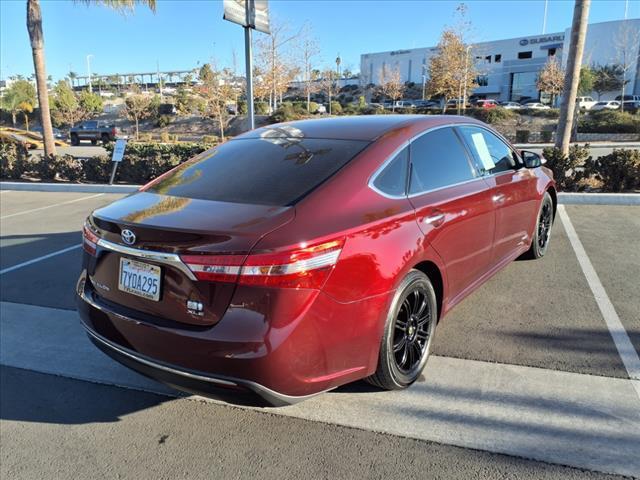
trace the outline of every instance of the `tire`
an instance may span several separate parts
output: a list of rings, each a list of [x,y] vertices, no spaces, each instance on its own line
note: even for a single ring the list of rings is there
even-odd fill
[[[438,316],[436,295],[433,287],[428,277],[420,271],[412,269],[402,281],[395,294],[388,314],[380,347],[377,369],[375,373],[366,379],[370,383],[378,387],[388,390],[395,390],[407,388],[418,379],[425,366],[434,334]]]
[[[543,257],[548,249],[554,217],[553,201],[549,193],[545,192],[537,218],[537,221],[530,249],[526,252],[525,257],[532,259],[538,259]]]
[[[79,139],[77,135],[78,134],[71,134],[70,137],[71,145],[74,146],[78,146],[80,143]]]
[[[109,134],[103,133],[101,136],[101,141],[103,145],[107,145],[110,141],[110,137]]]

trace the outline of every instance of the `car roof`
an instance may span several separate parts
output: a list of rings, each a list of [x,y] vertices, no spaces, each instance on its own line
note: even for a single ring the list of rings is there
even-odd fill
[[[450,115],[363,115],[359,116],[329,117],[331,118],[301,120],[271,125],[256,129],[236,137],[234,139],[274,137],[290,137],[374,141],[384,135],[393,131],[406,128],[412,131],[416,131],[449,124],[462,123],[481,123],[469,117]]]

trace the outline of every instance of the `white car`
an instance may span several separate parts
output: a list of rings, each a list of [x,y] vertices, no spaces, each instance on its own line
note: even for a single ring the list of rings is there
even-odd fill
[[[519,103],[517,102],[508,101],[510,102],[504,102],[499,105],[506,109],[520,109],[524,107]]]
[[[609,109],[612,110],[616,110],[620,108],[620,102],[618,101],[612,100],[614,101],[604,101],[598,102],[590,109],[594,111]]]
[[[577,97],[577,99],[576,100],[580,109],[589,110],[593,108],[598,102],[593,100],[593,98],[588,96],[580,96],[582,97]]]
[[[537,102],[530,102],[532,103],[527,103],[522,107],[529,109],[550,109],[550,107],[541,103]]]

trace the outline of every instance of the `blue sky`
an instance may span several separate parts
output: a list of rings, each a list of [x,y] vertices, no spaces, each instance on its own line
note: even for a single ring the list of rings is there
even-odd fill
[[[211,0],[158,0],[156,15],[139,6],[135,13],[125,16],[98,6],[89,7],[66,0],[41,0],[48,74],[56,79],[64,77],[71,69],[80,74],[86,74],[86,55],[92,54],[92,72],[103,74],[148,71],[155,71],[157,61],[161,70],[186,70],[215,58],[220,66],[231,65],[232,49],[236,49],[239,70],[243,68],[244,41],[241,27],[222,20],[222,2]],[[321,67],[332,65],[337,53],[342,57],[344,67],[357,71],[361,53],[435,45],[444,26],[454,23],[454,11],[460,1],[342,0],[270,0],[271,15],[276,21],[285,22],[294,30],[305,22],[309,24],[322,49]],[[474,27],[474,42],[541,34],[544,0],[495,1],[467,0],[468,16]],[[26,0],[0,0],[0,78],[18,74],[31,75],[33,68],[26,25]],[[547,32],[562,31],[571,25],[573,0],[549,0]],[[593,0],[590,14],[590,23],[623,19],[625,2],[621,0]],[[630,0],[628,16],[632,18],[640,17],[640,0]]]

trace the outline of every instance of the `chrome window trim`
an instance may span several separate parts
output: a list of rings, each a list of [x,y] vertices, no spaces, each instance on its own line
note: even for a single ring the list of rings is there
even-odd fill
[[[384,192],[375,187],[374,182],[381,173],[396,156],[400,152],[414,141],[426,134],[444,128],[454,128],[464,126],[469,126],[483,129],[495,135],[502,141],[516,154],[517,158],[521,160],[519,154],[503,136],[497,132],[494,132],[485,126],[474,123],[466,123],[451,123],[430,128],[413,136],[404,142],[391,153],[374,172],[369,178],[367,185],[373,191],[385,198],[396,200],[407,199],[412,198],[447,188],[473,182],[481,179],[485,179],[501,175],[505,173],[510,173],[510,170],[495,173],[482,175],[477,169],[474,158],[473,165],[478,177],[465,181],[411,194],[399,195],[392,195]],[[466,141],[462,146],[467,148]],[[524,167],[522,167],[514,171],[520,170]]]
[[[197,279],[194,274],[181,259],[177,254],[138,249],[137,248],[129,247],[108,241],[101,237],[96,244],[103,249],[135,257],[144,259],[171,266],[179,270],[187,276],[190,280],[197,281]]]

